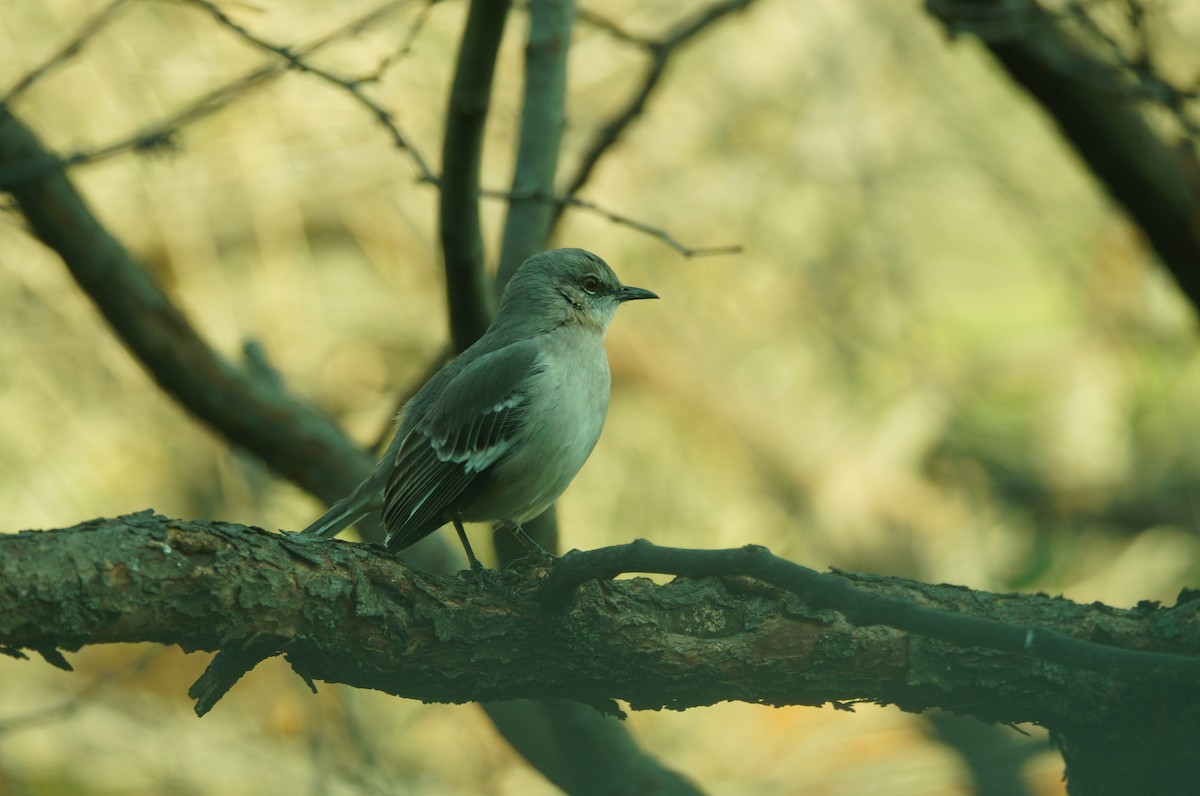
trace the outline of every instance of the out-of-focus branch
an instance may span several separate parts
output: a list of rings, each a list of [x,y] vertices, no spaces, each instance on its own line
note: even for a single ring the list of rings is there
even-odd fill
[[[529,35],[525,50],[524,89],[521,124],[515,165],[496,281],[496,289],[499,294],[522,262],[546,246],[555,206],[538,200],[539,196],[553,194],[560,144],[564,122],[567,66],[575,7],[573,0],[532,0],[529,9]]]
[[[175,113],[125,138],[105,145],[82,150],[63,156],[48,156],[35,161],[25,161],[0,164],[0,190],[7,190],[10,186],[65,168],[94,163],[128,152],[149,152],[171,148],[183,128],[221,110],[254,89],[259,88],[293,68],[290,63],[275,63],[260,67],[197,98]],[[412,0],[389,0],[338,28],[305,45],[290,51],[296,59],[311,56],[333,43],[368,29],[409,4]],[[419,171],[425,166],[417,152],[410,147],[406,151],[413,156]],[[393,140],[400,134],[395,130]]]
[[[253,46],[275,55],[284,60],[289,68],[310,74],[346,92],[355,101],[369,111],[389,133],[395,146],[408,154],[417,168],[422,181],[428,182],[434,180],[434,175],[423,157],[397,126],[392,113],[370,98],[362,89],[364,84],[378,80],[379,72],[360,78],[345,78],[315,65],[303,57],[309,54],[303,50],[272,44],[258,37],[234,21],[215,4],[206,0],[184,0],[207,12],[219,23]],[[384,65],[391,64],[390,58]]]
[[[481,162],[486,120],[490,104],[496,59],[509,9],[509,0],[471,0],[467,21],[460,44],[446,116],[439,210],[439,228],[445,266],[451,338],[456,350],[462,351],[482,335],[490,323],[492,312],[492,292],[485,273],[483,244],[479,210]]]
[[[1034,2],[1009,4],[988,0],[927,0],[925,8],[952,32],[977,34],[1010,76],[1044,108],[1085,163],[1143,232],[1194,307],[1200,310],[1200,184],[1196,164],[1155,130],[1144,116],[1138,100],[1145,98],[1146,80],[1132,87],[1119,66],[1098,56],[1096,47],[1083,43],[1063,25],[1058,17]],[[1178,94],[1168,105],[1180,103]]]
[[[682,47],[711,26],[734,12],[743,10],[752,4],[755,0],[723,0],[704,9],[678,25],[663,37],[651,40],[626,34],[615,24],[604,20],[594,13],[581,14],[581,18],[591,22],[608,31],[623,41],[643,46],[650,57],[650,63],[640,86],[623,108],[601,127],[586,150],[575,173],[567,182],[566,195],[572,197],[585,185],[602,157],[618,142],[626,130],[643,111],[649,99],[659,86],[673,55]],[[557,224],[565,205],[559,205],[552,220],[552,228]]]
[[[330,504],[346,494],[371,470],[371,456],[353,444],[329,419],[281,390],[274,379],[255,377],[253,369],[240,369],[213,352],[147,272],[98,221],[60,167],[9,188],[35,235],[60,256],[81,288],[93,301],[118,337],[161,387],[200,420],[233,443],[253,453],[275,471]],[[0,104],[0,167],[9,163],[58,162],[5,105]]]
[[[738,244],[704,247],[694,247],[685,245],[667,230],[606,209],[593,202],[573,196],[551,197],[543,200],[564,207],[580,209],[602,216],[612,223],[629,227],[659,240],[686,258],[732,254],[742,252],[742,246]]]
[[[655,226],[631,217],[617,213],[591,201],[572,196],[566,196],[550,193],[536,193],[517,196],[509,192],[485,188],[481,190],[481,196],[488,199],[496,199],[511,202],[517,199],[543,203],[547,205],[573,208],[597,215],[616,225],[625,226],[658,239],[686,258],[730,254],[736,254],[742,250],[742,246],[737,244],[708,247],[693,247],[685,244],[664,228]]]
[[[489,717],[513,747],[547,778],[566,793],[581,796],[698,796],[703,792],[682,776],[667,768],[638,747],[626,725],[614,716],[603,715],[590,705],[567,699],[515,700],[485,703],[484,707]]]
[[[124,4],[127,0],[111,0],[108,4],[89,17],[80,27],[76,35],[41,64],[31,70],[16,83],[0,101],[6,104],[11,104],[35,84],[79,53],[94,36],[98,34]]]
[[[507,699],[501,702],[486,701],[480,706],[516,751],[566,793],[589,795],[657,793],[684,796],[698,793],[687,781],[640,750],[625,727],[588,707],[564,700]],[[482,246],[478,220],[479,164],[492,68],[503,20],[491,19],[492,31],[480,31],[478,25],[487,23],[479,2],[473,2],[462,45],[447,124],[442,189],[442,225],[454,342],[461,350],[480,334],[488,319],[482,306]],[[533,198],[532,193],[552,193],[564,115],[566,69],[573,12],[572,0],[534,0],[530,8],[530,30],[526,54],[524,103],[518,151],[495,289],[497,296],[521,262],[546,246],[553,206]],[[543,547],[553,549],[558,545],[555,517],[552,509],[525,527]],[[498,556],[506,562],[519,554],[506,532],[496,534]],[[491,14],[503,13],[502,8],[492,7]],[[457,303],[455,293],[466,293]],[[485,34],[495,38],[478,41]]]

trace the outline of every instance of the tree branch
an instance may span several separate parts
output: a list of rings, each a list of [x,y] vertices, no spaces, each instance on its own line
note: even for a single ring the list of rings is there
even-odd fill
[[[815,607],[773,587],[739,577],[682,579],[661,587],[641,578],[585,586],[568,611],[545,607],[540,599],[575,561],[611,555],[641,568],[740,571],[745,556],[796,567],[756,551],[668,551],[643,544],[567,556],[551,571],[493,572],[492,583],[416,572],[373,546],[341,542],[313,543],[233,524],[177,521],[145,512],[111,520],[95,520],[68,530],[0,536],[0,644],[13,648],[74,650],[87,644],[146,641],[179,645],[186,650],[215,649],[242,638],[283,653],[301,676],[431,701],[456,702],[521,698],[568,698],[616,711],[612,699],[625,699],[636,709],[682,708],[733,699],[779,705],[861,700],[899,704],[911,711],[940,706],[996,721],[1054,724],[1098,716],[1113,702],[1112,681],[1086,669],[1055,664],[1040,646],[1017,652],[947,643],[878,626],[855,627],[840,611],[856,617],[862,609],[835,591]],[[1200,653],[1197,600],[1166,609],[1153,606],[1122,610],[1036,595],[999,595],[896,579],[841,573],[825,577],[847,584],[842,590],[926,606],[968,620],[1041,628],[1059,634],[1103,639],[1153,663]],[[1195,690],[1161,677],[1125,677],[1123,698],[1169,692],[1175,700]],[[694,556],[702,566],[664,567],[628,556],[640,550],[656,556]]]
[[[540,196],[553,194],[564,120],[567,68],[575,6],[573,0],[533,0],[529,7],[529,29],[525,54],[522,114],[511,190],[507,196],[508,204],[495,283],[495,295],[501,295],[507,282],[526,259],[547,247],[554,205],[540,200]],[[553,507],[528,524],[526,530],[539,545],[550,551],[558,550],[558,531],[556,514]],[[492,537],[499,561],[506,563],[523,554],[524,546],[508,533],[497,533]]]
[[[614,115],[595,135],[574,175],[567,181],[566,196],[572,197],[581,190],[604,155],[616,144],[633,121],[640,116],[651,96],[659,86],[671,59],[677,50],[715,23],[732,13],[746,9],[755,0],[722,0],[702,10],[657,40],[648,40],[626,34],[614,24],[605,21],[593,13],[588,13],[585,18],[610,32],[621,40],[645,47],[650,57],[650,63],[639,90],[631,97],[622,110]],[[556,207],[551,226],[556,226],[566,204]]]
[[[40,159],[0,164],[0,190],[8,190],[23,182],[80,165],[96,163],[127,152],[150,152],[171,148],[183,128],[221,110],[251,90],[262,86],[292,68],[288,63],[275,63],[260,67],[197,98],[181,110],[123,139],[100,146],[80,150],[64,156],[48,156]],[[338,40],[362,32],[408,4],[408,0],[389,0],[308,44],[290,51],[293,57],[301,58],[313,55]],[[426,166],[415,150],[408,148],[420,171]],[[399,134],[399,130],[393,130],[393,141]]]
[[[233,443],[253,453],[275,471],[330,504],[348,493],[374,466],[370,454],[359,448],[328,418],[283,391],[274,379],[258,377],[253,368],[238,368],[212,350],[146,271],[110,233],[101,225],[60,167],[10,188],[15,200],[38,238],[61,257],[77,283],[92,300],[120,340],[167,394],[171,395],[193,415]],[[0,103],[0,168],[9,163],[55,162],[54,156],[43,149],[36,136]]]
[[[420,179],[425,182],[433,182],[435,177],[422,155],[408,140],[398,127],[391,112],[384,108],[363,92],[362,85],[378,78],[378,73],[367,78],[350,79],[341,77],[311,63],[304,58],[304,48],[298,49],[272,44],[252,34],[249,30],[235,22],[216,5],[208,0],[184,0],[205,11],[220,24],[254,47],[277,56],[285,61],[288,67],[313,75],[343,91],[374,116],[389,133],[395,146],[408,153],[418,170]]]
[[[1148,603],[1126,611],[1038,595],[1001,595],[869,575],[815,575],[847,584],[815,599],[824,609],[757,580],[741,577],[681,578],[661,587],[643,579],[584,584],[568,609],[544,607],[539,596],[594,573],[575,569],[590,559],[606,575],[625,566],[694,572],[746,571],[746,560],[770,563],[763,575],[778,581],[771,567],[796,567],[757,551],[667,551],[643,543],[564,557],[553,569],[493,572],[491,582],[416,572],[375,547],[338,542],[313,543],[233,524],[175,521],[146,512],[57,531],[0,536],[0,651],[36,650],[49,658],[88,644],[149,641],[196,650],[236,645],[258,656],[280,651],[303,679],[343,683],[425,701],[572,700],[618,716],[617,698],[636,709],[685,708],[730,699],[770,705],[872,702],[917,711],[938,707],[995,722],[1042,724],[1056,733],[1072,772],[1080,781],[1108,783],[1071,793],[1177,793],[1200,772],[1200,705],[1195,677],[1147,676],[1139,667],[1067,666],[1042,644],[1011,651],[949,643],[879,625],[856,627],[847,617],[875,622],[859,600],[909,603],[919,616],[931,610],[966,621],[1029,627],[1142,657],[1157,669],[1163,660],[1200,654],[1200,602],[1189,592],[1171,609]],[[524,742],[554,757],[523,717]],[[544,714],[559,730],[571,724],[570,711]],[[503,705],[493,718],[504,727]],[[942,635],[930,617],[929,633]]]
[[[492,312],[492,294],[485,275],[483,244],[479,213],[480,175],[483,143],[496,59],[509,8],[508,0],[472,0],[458,55],[446,117],[440,187],[439,227],[445,265],[451,338],[456,350],[462,351],[482,335],[490,323]]]
[[[546,247],[555,206],[538,200],[537,196],[553,194],[560,144],[564,123],[567,68],[575,6],[573,0],[532,0],[529,10],[529,30],[524,73],[525,78],[521,125],[515,166],[497,276],[497,294],[501,291],[523,261]]]
[[[79,53],[92,38],[97,35],[126,2],[126,0],[111,0],[108,4],[90,16],[80,27],[76,35],[41,64],[30,71],[17,82],[0,101],[10,104],[44,78]]]
[[[1058,18],[1035,2],[1003,4],[988,0],[927,0],[926,9],[952,32],[976,33],[1013,79],[1040,103],[1084,162],[1141,229],[1194,308],[1200,309],[1200,184],[1190,176],[1182,155],[1149,124],[1118,67],[1100,58],[1058,24]]]
[[[1053,630],[949,610],[926,607],[905,599],[875,594],[854,585],[844,573],[823,574],[772,555],[766,548],[752,545],[730,550],[691,550],[661,547],[640,539],[632,543],[585,552],[572,551],[553,568],[539,591],[539,600],[548,607],[566,607],[578,587],[591,580],[610,579],[622,573],[639,572],[679,575],[691,578],[739,576],[752,577],[802,597],[810,607],[835,609],[857,626],[882,625],[966,647],[973,646],[1036,657],[1041,660],[1102,673],[1122,673],[1146,677],[1171,676],[1185,682],[1200,681],[1200,656],[1139,651],[1081,640]]]

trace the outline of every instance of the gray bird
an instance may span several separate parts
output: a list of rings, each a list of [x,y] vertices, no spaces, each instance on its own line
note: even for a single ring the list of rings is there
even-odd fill
[[[453,522],[473,569],[481,568],[462,528],[463,521],[495,521],[514,527],[527,545],[531,543],[520,526],[541,514],[562,494],[592,452],[605,422],[610,390],[610,372],[602,338],[619,304],[630,300],[659,298],[652,291],[623,285],[605,261],[584,249],[566,248],[536,254],[521,265],[505,289],[494,322],[477,342],[440,370],[408,403],[394,438],[370,477],[300,534],[328,539],[370,512],[382,510],[389,551],[404,550],[448,522]]]
[[[389,550],[403,550],[448,522],[454,523],[473,569],[481,569],[462,528],[462,521],[496,521],[513,525],[527,545],[534,545],[520,530],[521,524],[541,514],[558,498],[583,465],[597,441],[606,416],[610,377],[602,337],[620,302],[658,297],[648,290],[624,286],[601,258],[580,249],[562,249],[538,254],[526,261],[509,282],[492,325],[476,343],[439,371],[408,403],[393,441],[368,479],[299,535],[301,539],[329,538],[372,511],[382,510]],[[189,690],[197,715],[204,715],[244,673],[267,654],[250,639],[223,648]]]

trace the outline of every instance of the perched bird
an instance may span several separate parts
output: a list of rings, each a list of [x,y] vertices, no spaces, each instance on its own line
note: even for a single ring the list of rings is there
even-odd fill
[[[407,403],[396,435],[369,478],[294,539],[330,538],[371,511],[382,510],[391,551],[407,548],[446,523],[454,523],[473,570],[481,569],[462,527],[462,521],[495,521],[513,525],[527,545],[534,545],[519,527],[545,511],[564,491],[596,445],[608,409],[610,374],[602,338],[619,304],[627,300],[658,298],[648,290],[622,285],[606,262],[582,249],[561,249],[537,254],[521,265],[506,287],[493,323],[479,340],[441,370]],[[189,690],[197,715],[205,715],[239,678],[274,650],[251,639],[226,645]]]
[[[521,265],[504,290],[494,322],[477,342],[440,370],[406,405],[396,435],[369,478],[300,534],[328,539],[370,512],[381,510],[390,551],[404,550],[448,522],[454,523],[472,568],[480,569],[462,526],[463,521],[494,521],[513,526],[526,544],[531,543],[520,526],[541,514],[560,496],[588,458],[601,433],[609,402],[610,372],[602,338],[618,306],[625,301],[658,298],[652,291],[623,285],[605,261],[583,249],[565,248],[536,254]]]

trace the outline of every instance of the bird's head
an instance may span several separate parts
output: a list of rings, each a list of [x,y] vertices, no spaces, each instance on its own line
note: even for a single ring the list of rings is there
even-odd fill
[[[574,323],[595,328],[602,333],[607,327],[619,305],[625,301],[659,298],[654,292],[640,288],[623,285],[612,270],[601,258],[583,249],[563,248],[540,253],[525,261],[510,280],[501,299],[497,320],[535,317],[547,328]]]

